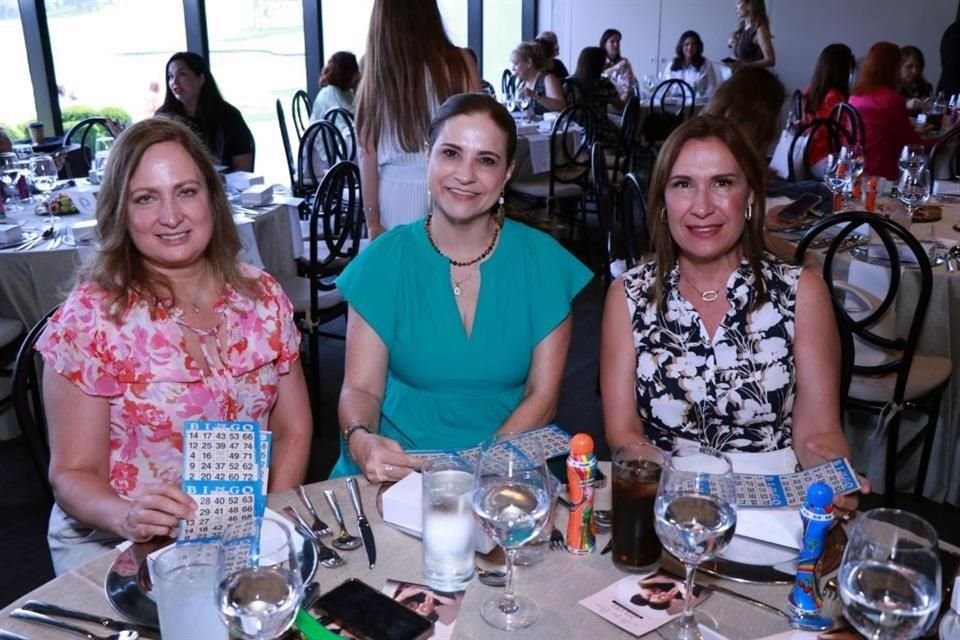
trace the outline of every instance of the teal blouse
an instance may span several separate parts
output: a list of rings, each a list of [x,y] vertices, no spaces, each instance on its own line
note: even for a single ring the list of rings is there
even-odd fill
[[[496,251],[480,265],[481,283],[472,331],[468,339],[457,307],[450,279],[449,262],[431,247],[423,220],[397,227],[382,235],[356,258],[335,282],[354,312],[359,313],[384,342],[390,355],[378,433],[398,441],[406,450],[473,447],[494,432],[518,406],[522,398],[535,346],[570,314],[572,298],[592,279],[592,273],[549,235],[508,219],[504,224]],[[360,472],[341,444],[341,455],[330,477]]]

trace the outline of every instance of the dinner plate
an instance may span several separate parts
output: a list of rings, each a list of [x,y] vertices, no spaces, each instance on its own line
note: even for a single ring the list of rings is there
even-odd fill
[[[891,263],[885,249],[882,245],[878,248],[875,244],[872,252],[869,245],[859,245],[850,250],[851,257],[861,261],[880,266],[890,266]],[[921,242],[922,246],[928,251],[931,267],[937,267],[945,263],[946,248],[939,248],[928,243]],[[919,266],[912,254],[904,245],[901,250],[901,256],[900,267],[907,269],[917,269]]]
[[[156,603],[150,595],[150,581],[146,558],[152,552],[174,542],[169,538],[142,543],[135,543],[123,550],[110,567],[105,580],[104,589],[108,601],[115,611],[136,623],[146,625],[158,625],[159,621]],[[302,538],[304,542],[298,555],[304,585],[311,581],[318,566],[317,552],[314,542]]]

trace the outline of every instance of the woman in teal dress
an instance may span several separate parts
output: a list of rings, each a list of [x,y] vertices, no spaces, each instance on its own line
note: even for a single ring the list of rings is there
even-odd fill
[[[554,415],[571,333],[571,301],[593,275],[550,236],[502,216],[502,191],[511,174],[516,142],[516,123],[502,105],[484,94],[462,94],[446,100],[432,121],[426,148],[431,206],[427,219],[393,228],[368,247],[336,281],[349,306],[345,375],[338,408],[343,445],[331,477],[361,472],[372,481],[397,480],[419,466],[420,459],[404,451],[474,446],[495,432],[517,432],[548,424]]]

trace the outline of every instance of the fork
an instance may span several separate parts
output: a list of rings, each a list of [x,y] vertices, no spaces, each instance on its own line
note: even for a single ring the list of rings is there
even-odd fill
[[[554,526],[551,531],[549,544],[551,550],[566,550],[566,542],[563,533],[558,528]]]
[[[287,506],[282,509],[283,513],[293,522],[298,532],[303,536],[313,541],[317,549],[319,563],[326,568],[332,568],[344,565],[346,562],[336,551],[328,546],[321,540],[319,535],[311,528],[293,506]]]
[[[332,535],[332,531],[325,522],[321,520],[311,500],[305,491],[304,486],[300,485],[295,488],[295,492],[305,507],[313,518],[313,523],[310,528],[315,532],[317,536],[327,536]]]

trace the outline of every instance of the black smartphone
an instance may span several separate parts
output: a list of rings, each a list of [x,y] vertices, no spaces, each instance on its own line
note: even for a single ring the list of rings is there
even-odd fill
[[[820,204],[822,198],[818,195],[810,193],[804,193],[796,200],[787,206],[777,214],[778,219],[785,223],[793,223]]]
[[[433,622],[409,609],[360,580],[351,578],[324,594],[317,600],[315,608],[324,614],[319,622],[328,624],[332,621],[336,626],[363,640],[421,640],[430,636],[433,630]]]

